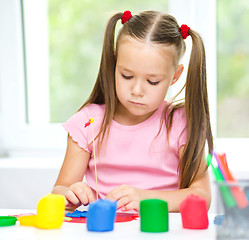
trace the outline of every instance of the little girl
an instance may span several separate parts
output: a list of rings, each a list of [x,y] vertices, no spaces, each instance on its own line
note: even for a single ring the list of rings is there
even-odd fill
[[[118,202],[118,207],[125,211],[133,209],[139,211],[139,202],[144,199],[155,198],[167,200],[170,211],[178,211],[180,203],[190,194],[198,195],[206,199],[208,206],[211,198],[208,173],[204,158],[204,151],[206,140],[211,153],[213,146],[212,134],[210,124],[206,79],[206,66],[203,42],[200,36],[186,25],[179,26],[174,17],[155,11],[145,11],[133,16],[129,11],[113,15],[110,19],[105,32],[101,62],[99,71],[95,85],[90,96],[77,113],[70,118],[63,126],[69,132],[66,156],[52,193],[63,194],[66,198],[68,208],[74,209],[82,204],[86,205],[98,198],[107,198]],[[183,71],[183,65],[179,63],[186,49],[184,39],[190,35],[192,39],[192,48],[185,87],[185,103],[175,103],[164,100],[168,90],[179,78]],[[115,41],[115,25],[120,18],[123,25]],[[95,121],[85,128],[85,125],[91,117]],[[86,181],[82,182],[85,175]]]

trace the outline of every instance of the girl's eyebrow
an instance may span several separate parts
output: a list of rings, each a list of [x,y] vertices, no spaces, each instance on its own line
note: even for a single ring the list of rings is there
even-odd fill
[[[162,77],[162,78],[167,76],[164,74],[148,74],[148,76],[153,77]]]
[[[127,68],[120,65],[118,65],[118,67],[125,71],[130,72],[134,72],[132,70],[128,69]]]

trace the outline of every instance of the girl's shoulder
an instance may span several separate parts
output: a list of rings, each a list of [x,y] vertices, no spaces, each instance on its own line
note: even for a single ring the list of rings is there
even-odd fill
[[[87,121],[91,118],[98,119],[98,121],[103,119],[103,118],[105,111],[105,105],[91,104],[89,104],[83,107],[70,117],[66,122],[67,123],[74,123],[72,124],[81,123]]]
[[[88,127],[87,129],[86,127],[88,122],[90,118],[94,118],[94,124],[96,128],[97,129],[100,125],[102,121],[104,115],[105,109],[105,105],[89,104],[88,105],[83,107],[79,110],[69,119],[64,123],[63,124],[64,129],[66,130],[75,142],[77,142],[80,147],[90,152],[88,148],[89,142],[89,138],[91,138],[91,132]]]
[[[172,128],[170,129],[182,129],[186,128],[187,124],[187,120],[185,107],[184,104],[171,104],[168,110],[167,115],[167,121],[172,122]]]
[[[84,107],[80,110],[88,112],[89,114],[100,115],[104,114],[105,112],[105,104],[99,105],[101,104],[96,104],[92,103],[90,104],[89,104]]]
[[[168,113],[172,112],[173,110],[173,115],[172,115],[174,120],[183,118],[187,119],[186,118],[186,113],[184,104],[170,104],[169,102],[165,101],[165,105],[166,107],[169,103],[170,105],[168,109]]]
[[[177,104],[175,105],[171,105],[169,111],[170,112],[171,110],[170,116],[171,117],[166,119],[170,122],[171,122],[171,125],[169,138],[171,142],[172,146],[176,146],[179,152],[180,147],[186,144],[187,138],[187,121],[185,107],[182,103],[182,105]]]
[[[79,112],[80,113],[87,116],[87,117],[92,118],[96,118],[98,119],[103,118],[103,117],[105,113],[105,104],[99,105],[100,104],[96,104],[90,103],[92,104],[89,104],[80,109]]]
[[[178,106],[174,112],[174,118],[186,118],[186,115],[185,106],[179,106],[179,108]]]

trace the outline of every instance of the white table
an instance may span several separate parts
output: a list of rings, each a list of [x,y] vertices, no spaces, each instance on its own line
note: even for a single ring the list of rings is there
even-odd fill
[[[88,240],[94,239],[105,240],[134,240],[132,239],[141,240],[176,240],[180,239],[189,240],[197,239],[206,240],[210,240],[215,239],[215,226],[213,223],[214,215],[210,214],[209,217],[209,228],[204,230],[191,230],[182,228],[181,217],[179,213],[169,213],[169,231],[164,233],[145,233],[140,231],[140,219],[131,222],[119,223],[115,223],[114,230],[110,232],[89,232],[86,228],[86,224],[78,223],[70,223],[64,222],[61,228],[53,230],[45,230],[32,227],[23,226],[19,225],[19,221],[15,226],[4,227],[0,227],[0,240],[34,240],[38,239],[55,240],[59,239],[72,240],[70,239],[77,240]],[[33,210],[9,209],[0,209],[0,216],[7,215],[30,213],[34,212]]]

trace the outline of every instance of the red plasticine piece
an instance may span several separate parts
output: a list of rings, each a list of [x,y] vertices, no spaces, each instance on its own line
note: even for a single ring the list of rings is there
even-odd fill
[[[209,224],[208,218],[208,214],[207,204],[205,199],[195,195],[191,194],[181,203],[179,209],[181,214],[182,220],[183,228],[192,229],[207,229]]]
[[[10,215],[8,216],[13,216],[19,218],[17,217],[28,216],[36,215],[33,213],[24,213],[24,214]]]
[[[139,214],[129,213],[124,213],[121,212],[117,213],[116,217],[115,222],[127,222],[135,220],[139,218]]]
[[[116,216],[115,222],[129,222],[135,220],[139,218],[139,214],[133,213],[126,213],[118,212]],[[64,222],[79,223],[86,223],[86,217],[66,217],[65,215]],[[10,215],[12,216],[19,217],[23,216],[36,215],[33,213],[26,213],[28,214]]]
[[[135,220],[140,216],[138,214],[128,213],[124,213],[118,212],[116,216],[115,222],[127,222]],[[86,220],[88,220],[84,217],[77,218],[71,217],[66,217],[64,220],[64,222],[79,223],[86,223]]]

